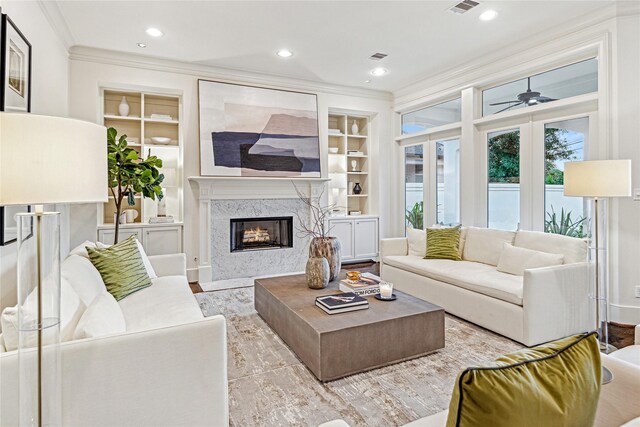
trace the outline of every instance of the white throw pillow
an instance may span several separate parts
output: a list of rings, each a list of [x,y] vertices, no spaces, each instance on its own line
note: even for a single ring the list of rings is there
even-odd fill
[[[425,230],[415,229],[407,226],[406,232],[408,241],[408,255],[414,256],[418,256],[424,258],[426,254],[426,234]]]
[[[560,253],[564,255],[564,264],[583,262],[587,261],[587,243],[584,239],[566,236],[557,234],[532,231],[517,231],[513,245],[517,247],[521,247],[533,250],[550,253]]]
[[[560,254],[552,254],[513,246],[504,242],[502,252],[497,266],[497,270],[503,272],[519,276],[523,276],[525,270],[530,269],[559,265],[563,264],[564,259],[564,255]]]
[[[93,265],[90,260],[78,255],[72,255],[63,262],[61,268],[61,276],[66,279],[83,302],[87,306],[102,292],[106,290],[106,287],[99,272]]]
[[[61,279],[60,298],[60,342],[68,341],[72,339],[74,331],[86,307],[71,286],[65,279]],[[1,317],[1,322],[5,347],[8,352],[17,349],[19,336],[18,331],[18,311],[17,306],[4,308]],[[37,317],[37,295],[34,290],[28,297],[23,307],[23,314],[36,321]],[[33,347],[37,346],[37,334],[35,331],[26,335],[26,347]],[[43,332],[43,344],[48,344],[53,342],[52,329],[46,328]],[[43,288],[43,300],[47,300],[47,293],[53,290],[45,281]]]
[[[504,242],[512,244],[515,236],[516,232],[484,228],[468,227],[465,240],[463,254],[463,260],[468,261],[473,261],[495,266],[497,266],[499,260],[502,252]]]
[[[158,277],[141,243],[136,239],[136,241],[142,260],[148,275],[150,279],[154,279],[158,278]]]
[[[105,291],[96,297],[92,303],[88,306],[77,325],[72,339],[78,339],[91,338],[122,333],[126,331],[126,326],[124,317],[121,309],[114,297],[109,293]]]
[[[86,241],[76,247],[72,250],[70,251],[69,256],[74,255],[78,255],[83,257],[89,259],[88,253],[85,247],[89,247],[95,249],[96,247],[96,243],[86,240]]]

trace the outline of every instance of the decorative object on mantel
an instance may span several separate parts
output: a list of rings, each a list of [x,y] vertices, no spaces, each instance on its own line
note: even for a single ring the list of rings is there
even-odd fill
[[[359,128],[357,123],[356,120],[354,120],[351,128],[352,134],[353,135],[359,135]]]
[[[353,159],[355,160],[351,160],[351,162],[352,172],[356,172],[357,170],[358,163],[357,160]]]
[[[126,196],[129,207],[136,205],[135,194],[139,193],[155,201],[156,195],[160,201],[164,196],[160,185],[164,179],[158,168],[162,168],[162,160],[149,154],[147,159],[139,160],[137,151],[127,147],[127,135],[122,135],[117,139],[117,130],[110,127],[107,132],[108,160],[108,177],[109,189],[113,197],[116,210],[116,218],[120,217],[123,207],[122,202]],[[115,221],[114,244],[118,243],[120,221]]]
[[[323,185],[317,197],[308,196],[301,192],[296,185],[292,183],[299,198],[310,210],[311,214],[310,217],[312,222],[308,225],[306,221],[296,212],[298,223],[297,231],[301,237],[312,237],[309,249],[309,257],[322,257],[326,258],[329,265],[330,271],[329,281],[332,281],[339,276],[341,265],[341,243],[337,238],[329,236],[330,229],[328,224],[328,218],[336,205],[330,205],[324,206],[320,203],[323,197],[325,186]]]
[[[2,28],[1,45],[3,62],[0,65],[0,105],[0,110],[7,112],[31,112],[31,97],[32,53],[31,45],[9,17],[5,14],[2,14]]]
[[[313,94],[286,91],[204,80],[199,80],[200,166],[202,176],[273,177],[321,177],[317,103],[317,96]]]
[[[328,285],[330,276],[330,270],[328,260],[324,257],[312,257],[310,256],[306,264],[305,273],[309,288],[314,289],[323,289]]]
[[[126,117],[129,115],[130,111],[130,107],[126,98],[126,96],[122,96],[122,99],[118,107],[119,116]]]
[[[359,183],[360,182],[356,182],[353,188],[353,193],[354,195],[358,195],[362,193],[362,189]]]

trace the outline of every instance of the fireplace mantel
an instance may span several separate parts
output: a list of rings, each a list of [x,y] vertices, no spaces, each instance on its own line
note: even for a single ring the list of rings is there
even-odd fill
[[[318,196],[322,193],[322,189],[330,179],[326,178],[283,178],[261,177],[214,177],[192,176],[187,179],[197,187],[197,191],[199,202],[199,246],[198,269],[200,282],[207,282],[212,280],[211,259],[211,205],[213,200],[255,200],[278,199],[297,199],[298,197],[294,187],[294,183],[302,193],[311,197]],[[325,188],[324,197],[329,193]]]
[[[321,187],[331,179],[325,178],[284,178],[262,177],[218,177],[192,176],[187,179],[198,185],[199,200],[256,199],[266,199],[297,198],[294,184],[303,192],[312,196],[318,195]]]

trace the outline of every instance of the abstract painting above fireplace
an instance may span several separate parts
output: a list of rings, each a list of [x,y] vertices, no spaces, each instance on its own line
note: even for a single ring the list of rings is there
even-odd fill
[[[209,81],[199,80],[200,147],[201,175],[210,176],[321,177],[320,157],[316,95]]]

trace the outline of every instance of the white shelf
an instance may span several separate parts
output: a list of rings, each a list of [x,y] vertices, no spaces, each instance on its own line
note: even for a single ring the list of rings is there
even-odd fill
[[[365,139],[369,137],[366,135],[358,135],[348,134],[347,137],[350,138],[356,138]]]
[[[104,119],[107,120],[115,120],[134,121],[140,121],[141,119],[140,117],[132,116],[128,116],[110,115],[104,115]]]
[[[146,148],[152,148],[167,149],[165,148],[179,149],[180,147],[179,145],[171,144],[164,144],[166,145],[160,144],[155,144],[145,143],[144,146]]]
[[[363,154],[364,155],[359,155],[347,154],[347,157],[352,158],[367,158],[368,156],[369,155]]]
[[[353,171],[347,171],[347,174],[352,175],[368,175],[368,172],[362,171],[355,172]]]
[[[145,123],[154,123],[171,124],[175,124],[175,125],[179,124],[179,121],[175,120],[156,119],[152,118],[145,118],[143,119]]]
[[[346,195],[349,197],[368,197],[368,195],[366,194],[357,194],[359,195],[351,194]]]

